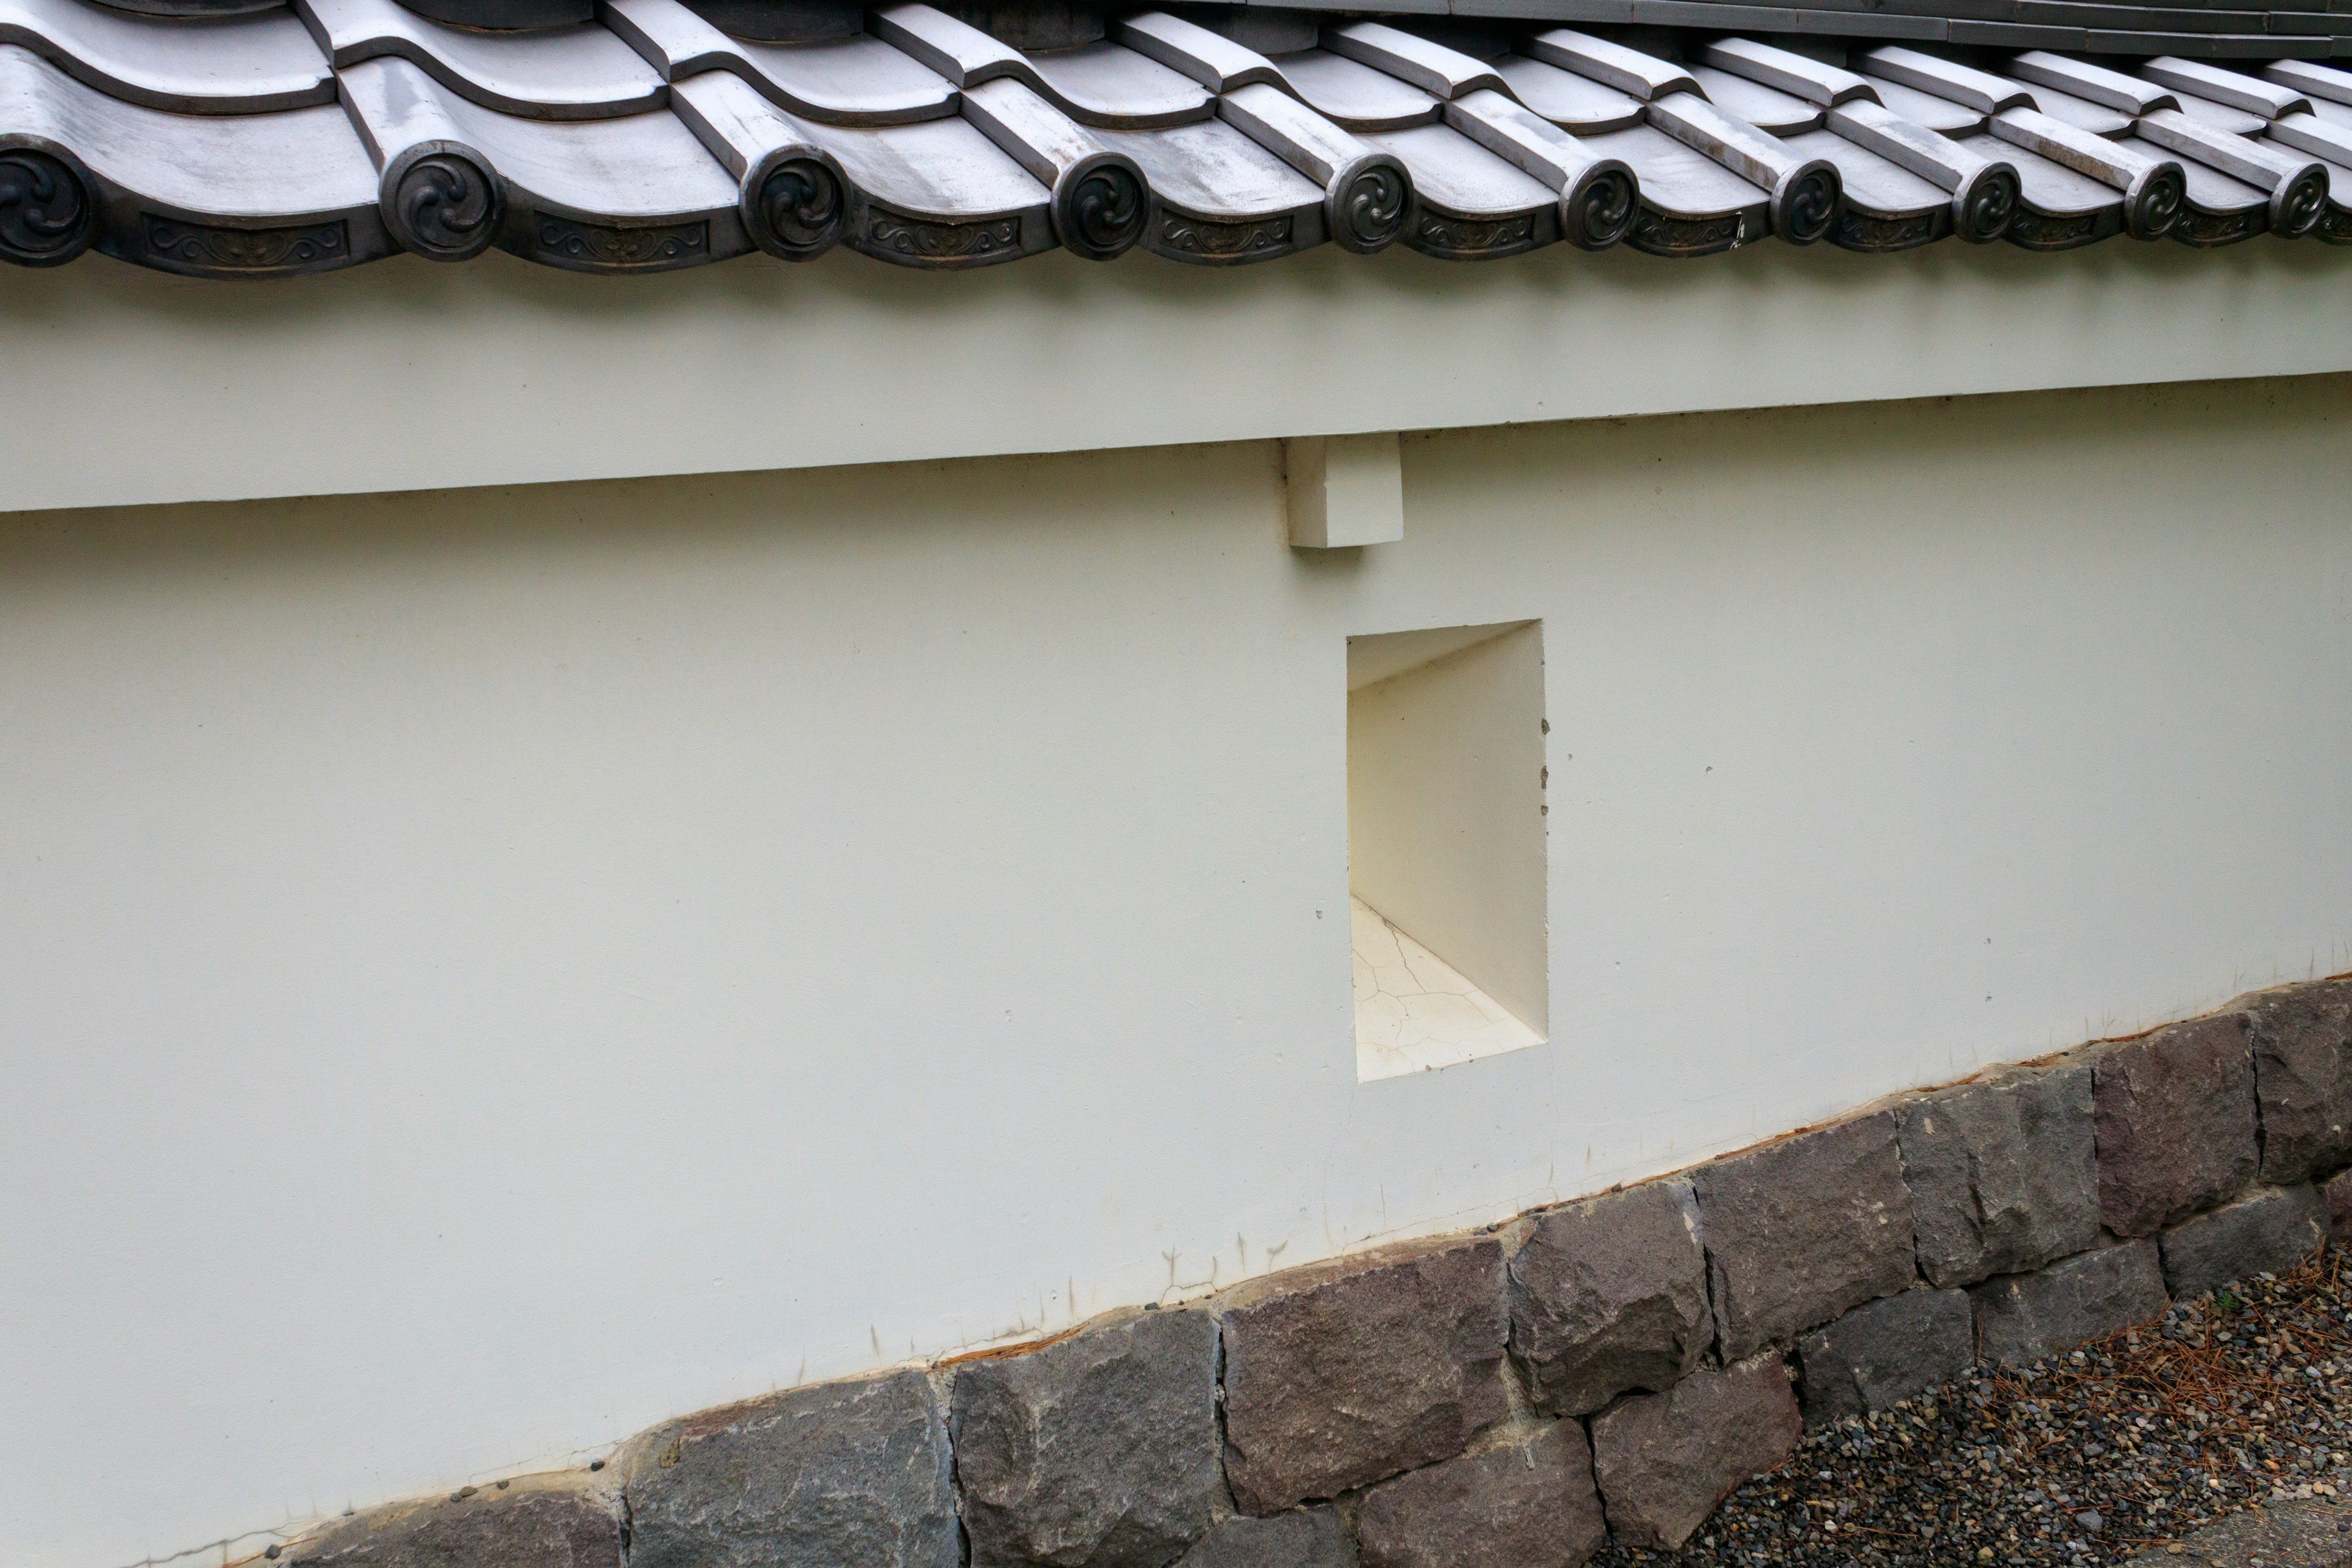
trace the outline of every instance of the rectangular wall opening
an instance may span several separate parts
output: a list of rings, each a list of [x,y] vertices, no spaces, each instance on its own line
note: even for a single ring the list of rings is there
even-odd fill
[[[1355,637],[1348,640],[1348,791],[1351,953],[1360,1081],[1439,1068],[1543,1042],[1548,1031],[1548,939],[1543,671],[1540,623],[1518,622]]]

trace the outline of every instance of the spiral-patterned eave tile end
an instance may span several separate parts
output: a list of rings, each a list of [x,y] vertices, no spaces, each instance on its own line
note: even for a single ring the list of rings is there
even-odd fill
[[[2322,166],[2314,162],[2292,177],[2282,181],[2273,194],[2269,210],[2269,225],[2273,232],[2284,237],[2300,237],[2312,232],[2326,210],[2329,189],[2329,176]]]
[[[1567,242],[1582,249],[1600,250],[1618,245],[1632,229],[1638,204],[1638,183],[1629,167],[1612,159],[1601,161],[1587,168],[1561,192],[1560,207],[1562,236]]]
[[[1148,228],[1151,201],[1140,169],[1124,154],[1105,152],[1088,154],[1063,171],[1055,184],[1050,210],[1055,233],[1064,248],[1089,260],[1108,260],[1119,257],[1140,241]]]
[[[1326,214],[1332,239],[1345,249],[1362,254],[1375,253],[1394,242],[1404,231],[1413,203],[1412,188],[1404,165],[1391,154],[1376,153],[1361,157],[1343,169],[1332,182],[1326,198]]]
[[[2124,194],[2125,229],[2135,238],[2151,240],[2162,237],[2172,229],[2181,216],[2186,196],[2186,179],[2181,165],[2174,161],[2158,162],[2134,179]]]
[[[98,206],[92,189],[80,169],[59,157],[31,146],[0,147],[0,258],[23,266],[46,267],[69,262],[89,247],[98,234]]]
[[[1829,235],[1843,197],[1842,179],[1834,164],[1817,159],[1797,164],[1786,172],[1776,184],[1771,195],[1770,211],[1774,232],[1791,245],[1811,245]]]
[[[1954,195],[1952,208],[1955,235],[1967,243],[1986,244],[2005,236],[2018,213],[2021,198],[2021,181],[2014,166],[2006,163],[1991,163],[1979,169]]]
[[[404,153],[386,166],[379,196],[388,228],[404,248],[436,261],[462,261],[481,254],[497,237],[505,202],[497,182],[478,156],[463,148],[434,143]]]
[[[848,202],[845,181],[829,155],[814,149],[791,148],[765,163],[746,184],[741,205],[743,219],[755,243],[771,254],[794,261],[811,259],[834,247],[845,231]]]

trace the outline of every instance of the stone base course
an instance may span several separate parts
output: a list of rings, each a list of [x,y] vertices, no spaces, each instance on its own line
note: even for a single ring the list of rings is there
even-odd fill
[[[1024,1355],[973,1361],[958,1368],[952,1399],[954,1447],[972,1568],[1161,1568],[1207,1529],[1224,1493],[1216,1417],[1218,1328],[1205,1310],[1137,1312]]]
[[[575,1474],[464,1489],[453,1495],[387,1506],[343,1521],[299,1544],[289,1560],[312,1568],[443,1568],[446,1565],[498,1563],[499,1568],[620,1568],[624,1552],[620,1500],[614,1489]]]
[[[1735,1487],[1783,1463],[1794,1451],[1803,1426],[1782,1358],[1769,1352],[1724,1369],[1697,1372],[1664,1394],[1626,1397],[1593,1420],[1591,1427],[1596,1476],[1612,1535],[1628,1545],[1664,1550],[1679,1548]]]
[[[1804,1414],[1809,1426],[1886,1408],[1921,1390],[1956,1379],[1977,1361],[1972,1302],[1965,1291],[1919,1289],[1872,1302],[1805,1336],[1800,1342]]]
[[[917,1370],[800,1389],[703,1413],[656,1428],[625,1445],[617,1463],[631,1524],[630,1568],[766,1568],[787,1562],[798,1568],[960,1568],[961,1551],[947,1423],[929,1378]]]
[[[1665,1550],[1689,1540],[1728,1490],[1787,1460],[1804,1423],[1885,1408],[1983,1361],[2028,1363],[2163,1314],[2169,1300],[2298,1262],[2327,1235],[2352,1243],[2352,976],[2245,995],[2213,1016],[1862,1109],[1848,1119],[1477,1234],[1400,1245],[1264,1277],[1176,1309],[1118,1311],[1046,1342],[772,1394],[663,1424],[624,1445],[608,1468],[472,1487],[336,1521],[279,1552],[302,1568],[1575,1568],[1607,1541]]]
[[[1510,1346],[1538,1408],[1554,1415],[1580,1415],[1600,1409],[1621,1392],[1664,1389],[1697,1366],[1715,1341],[1696,1207],[1688,1183],[1669,1178],[1567,1205],[1537,1216],[1509,1262]]]
[[[2275,1186],[2302,1183],[2352,1163],[2352,981],[2338,981],[2255,994],[2234,1004],[2247,1014],[2263,1137],[2261,1177]]]
[[[2254,1177],[2259,1148],[2248,1014],[2240,1010],[2178,1025],[2093,1053],[2101,1222],[2118,1237],[2149,1236],[2237,1193]]]
[[[2340,1245],[2352,1244],[2352,1171],[2346,1171],[2321,1184],[2319,1188],[2326,1208],[2332,1238]]]
[[[1893,1113],[1881,1111],[1794,1136],[1703,1165],[1692,1173],[1707,1256],[1717,1342],[1726,1360],[1738,1359],[1860,1304],[1908,1288],[1916,1279],[1911,1195],[1904,1181]]]
[[[2312,1254],[2329,1238],[2326,1206],[2315,1187],[2303,1186],[2263,1190],[2189,1219],[2164,1234],[2161,1242],[2164,1273],[2171,1296],[2193,1298],[2230,1281],[2258,1273],[2284,1271]]]
[[[1204,1534],[1181,1560],[1180,1568],[1357,1568],[1360,1561],[1354,1539],[1335,1510],[1324,1507],[1266,1517],[1237,1516],[1225,1520]]]
[[[1562,1420],[1528,1436],[1487,1446],[1387,1481],[1365,1493],[1357,1510],[1357,1532],[1364,1568],[1574,1568],[1603,1547],[1609,1537],[1594,1480],[1591,1453],[1581,1423]]]
[[[1970,1290],[1976,1309],[1979,1355],[1986,1361],[2023,1366],[2099,1337],[2160,1318],[2169,1304],[2157,1243],[2138,1239],[2083,1253],[2032,1274],[2001,1277]]]
[[[1289,1271],[1238,1288],[1223,1304],[1225,1468],[1235,1503],[1245,1513],[1276,1513],[1308,1500],[1328,1498],[1460,1453],[1479,1430],[1502,1417],[1507,1408],[1501,1369],[1507,1332],[1502,1246],[1489,1237],[1389,1250]]]
[[[2092,1113],[2093,1073],[2088,1064],[2072,1063],[2054,1068],[2014,1069],[1906,1103],[1898,1112],[1898,1137],[1905,1178],[1912,1193],[1918,1271],[1930,1284],[1945,1288],[1967,1286],[1994,1275],[2026,1271],[2096,1244],[2099,1226],[2098,1174]]]

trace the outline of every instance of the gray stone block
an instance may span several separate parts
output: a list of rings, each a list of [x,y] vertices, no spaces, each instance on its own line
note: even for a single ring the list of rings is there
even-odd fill
[[[2284,1272],[2308,1258],[2328,1239],[2328,1209],[2315,1188],[2306,1184],[2290,1188],[2260,1190],[2216,1210],[2196,1215],[2167,1232],[2160,1240],[2167,1287],[2174,1299],[2190,1299],[2223,1284],[2263,1272]]]
[[[1220,1522],[1201,1538],[1180,1562],[1179,1568],[1358,1568],[1359,1558],[1354,1541],[1334,1510],[1324,1506],[1266,1517],[1235,1516]]]
[[[1539,1215],[1509,1265],[1510,1345],[1538,1408],[1554,1415],[1586,1415],[1629,1389],[1661,1391],[1697,1366],[1713,1342],[1704,1254],[1698,1239],[1696,1208],[1687,1182],[1676,1179],[1649,1183]]]
[[[2042,1069],[2015,1069],[1907,1103],[1897,1111],[1899,1146],[1906,1181],[1912,1193],[1917,1262],[1923,1277],[1938,1287],[1966,1286],[1998,1273],[2022,1272],[2097,1243],[2099,1220],[2092,1070],[2086,1062]]]
[[[1920,1391],[1958,1378],[1975,1363],[1975,1342],[1972,1309],[1965,1290],[1917,1289],[1864,1305],[1803,1338],[1800,1344],[1805,1418],[1816,1425],[1885,1408]]]
[[[1794,1136],[1701,1166],[1692,1173],[1708,1266],[1717,1341],[1725,1359],[1736,1359],[1831,1319],[1864,1301],[1908,1288],[1916,1278],[1911,1197],[1904,1182],[1892,1113],[1883,1111]]]
[[[1502,1248],[1490,1237],[1399,1247],[1292,1270],[1237,1288],[1221,1302],[1225,1357],[1226,1473],[1237,1506],[1245,1512],[1266,1515],[1461,1453],[1474,1434],[1506,1413],[1500,1370],[1507,1333]]]
[[[1564,1419],[1530,1436],[1488,1446],[1387,1481],[1365,1493],[1357,1510],[1357,1529],[1364,1568],[1576,1568],[1605,1545],[1609,1537],[1592,1478],[1591,1455],[1580,1423]]]
[[[2156,1242],[2137,1240],[2090,1251],[2053,1264],[2035,1273],[2000,1277],[1972,1289],[1969,1294],[1976,1310],[1979,1352],[1983,1360],[2021,1366],[2114,1332],[2162,1317],[2168,1304]]]
[[[2288,1185],[2323,1176],[2352,1163],[2352,980],[2294,985],[2255,994],[2231,1005],[2247,1014],[2262,1131],[2261,1180],[2274,1185]]]
[[[531,1477],[428,1500],[399,1503],[354,1516],[291,1548],[284,1560],[301,1568],[471,1568],[477,1564],[496,1564],[498,1568],[619,1568],[623,1560],[618,1498],[576,1472],[557,1477]]]
[[[1163,1568],[1207,1529],[1223,1489],[1215,1407],[1218,1328],[1208,1312],[1190,1310],[1137,1313],[1024,1354],[966,1363],[957,1369],[952,1401],[956,1467],[975,1568],[1040,1564],[1059,1568]]]
[[[627,1444],[614,1464],[624,1480],[632,1525],[629,1568],[957,1568],[961,1555],[947,1425],[930,1383],[921,1372],[908,1371],[799,1389],[701,1413],[650,1430]]]
[[[2247,1014],[2232,1012],[2168,1027],[2138,1039],[2101,1048],[2093,1061],[2101,1218],[2105,1227],[2122,1237],[2147,1237],[2239,1193],[2253,1179],[2257,1163],[2256,1113]]]
[[[1803,1426],[1781,1359],[1768,1352],[1723,1370],[1696,1372],[1666,1393],[1624,1398],[1591,1422],[1596,1477],[1611,1531],[1620,1543],[1654,1550],[1680,1548],[1732,1489],[1780,1465],[1794,1451]]]
[[[2327,1214],[2331,1237],[2337,1245],[2352,1245],[2352,1171],[2347,1171],[2323,1183],[2319,1188]]]

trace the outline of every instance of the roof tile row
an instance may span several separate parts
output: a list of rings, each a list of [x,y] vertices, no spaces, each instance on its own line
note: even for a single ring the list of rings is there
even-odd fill
[[[1437,33],[1402,21],[1336,23],[1310,47],[1272,57],[1165,12],[1114,18],[1099,41],[1025,52],[922,3],[885,6],[856,34],[789,45],[730,37],[677,0],[603,0],[598,21],[497,34],[437,24],[390,0],[320,0],[200,23],[126,15],[78,0],[0,0],[0,257],[54,265],[89,248],[166,270],[241,279],[333,268],[404,250],[452,261],[497,247],[558,268],[628,273],[696,265],[758,249],[802,259],[840,244],[906,266],[970,268],[1058,247],[1104,260],[1138,247],[1188,262],[1248,263],[1328,241],[1362,252],[1398,243],[1448,258],[1500,257],[1558,242],[1688,257],[1763,237],[1891,251],[1950,237],[2058,249],[2122,234],[2217,246],[2266,232],[2352,243],[2352,71],[2294,57],[2228,62],[2159,56],[2122,66],[2032,49],[1973,65],[1895,44],[1857,48],[1842,67],[1743,37],[1683,37],[1673,58],[1568,27]]]

